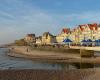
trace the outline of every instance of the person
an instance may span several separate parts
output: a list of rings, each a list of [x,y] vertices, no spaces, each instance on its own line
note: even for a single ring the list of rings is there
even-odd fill
[[[14,50],[14,48],[11,49]]]

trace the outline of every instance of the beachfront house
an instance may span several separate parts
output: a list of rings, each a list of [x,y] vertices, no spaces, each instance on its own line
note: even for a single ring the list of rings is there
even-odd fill
[[[99,23],[97,31],[96,40],[100,39],[100,25]]]
[[[36,44],[37,44],[41,45],[42,43],[42,36],[38,36],[40,37],[36,37]]]
[[[76,41],[75,34],[76,34],[75,30],[77,29],[72,29],[70,32],[69,38],[74,44]]]
[[[57,43],[61,43],[65,40],[64,39],[69,37],[70,35],[70,29],[68,28],[63,28],[60,34],[57,35],[56,38]]]
[[[94,24],[88,24],[90,34],[89,32],[88,36],[89,35],[88,39],[89,37],[93,42],[96,38],[97,40],[98,32],[97,34],[98,30],[98,26],[95,22]]]
[[[24,39],[27,43],[31,44],[36,43],[36,39],[35,34],[27,34]]]
[[[49,32],[45,32],[44,34],[43,32],[42,39],[42,44],[49,44],[56,43],[56,39],[55,36],[54,36],[50,33]]]
[[[73,30],[70,35],[71,36],[71,40],[75,43],[79,43],[79,44],[84,40],[92,39],[91,40],[93,41],[100,38],[98,34],[100,33],[100,29],[99,29],[97,24],[95,23],[93,24],[87,24],[79,25],[77,28],[73,29]]]
[[[84,40],[86,38],[86,34],[85,29],[86,25],[79,25],[79,26],[73,29],[72,30],[70,35],[70,39],[74,42],[72,43],[79,44],[80,44],[82,40]]]

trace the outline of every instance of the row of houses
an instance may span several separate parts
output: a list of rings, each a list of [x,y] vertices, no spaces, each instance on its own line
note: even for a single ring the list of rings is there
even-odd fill
[[[35,44],[33,43],[40,44],[47,44],[56,43],[56,36],[55,36],[48,32],[44,32],[46,33],[43,33],[43,35],[38,37],[35,36],[35,34],[27,34],[24,39],[26,42],[30,44],[31,43]]]
[[[69,39],[70,40],[74,43],[78,44],[82,42],[84,40],[92,39],[90,40],[94,41],[100,39],[100,25],[96,24],[98,23],[94,23],[92,24],[85,24],[79,25],[75,28],[73,29],[67,28],[63,28],[61,32],[60,34],[59,32],[59,34],[55,36],[53,35],[49,32],[44,32],[42,36],[36,37],[35,34],[27,34],[25,38],[24,38],[27,43],[31,43],[42,44],[46,44],[59,43],[63,43],[65,39]]]
[[[88,40],[89,39],[93,41],[100,39],[100,25],[99,25],[95,23],[93,24],[86,24],[80,25],[76,28],[71,31],[69,38],[75,43],[81,43],[82,40]]]

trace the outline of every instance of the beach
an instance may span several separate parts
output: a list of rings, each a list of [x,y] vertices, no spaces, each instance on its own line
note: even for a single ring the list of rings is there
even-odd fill
[[[69,52],[63,53],[59,52],[47,51],[33,50],[32,51],[29,47],[23,46],[24,47],[20,46],[14,46],[10,47],[11,48],[11,52],[7,54],[10,56],[16,57],[20,57],[27,58],[34,60],[44,61],[47,62],[45,61],[49,62],[47,61],[51,62],[49,61],[54,62],[60,62],[69,63],[67,62],[72,63],[81,63],[79,62],[86,63],[100,63],[100,57],[99,56],[95,57],[81,58],[79,53],[77,53],[77,54],[73,52],[74,53],[67,53]],[[28,52],[27,50],[28,48]],[[12,49],[13,48],[13,51]]]
[[[99,80],[100,79],[99,74],[100,74],[100,68],[97,68],[95,67],[95,68],[88,68],[88,69],[67,69],[65,70],[65,69],[50,69],[48,68],[46,69],[46,67],[44,67],[44,69],[41,68],[41,69],[36,69],[35,67],[34,69],[25,68],[26,65],[30,65],[30,64],[33,64],[31,63],[29,64],[29,62],[24,64],[23,62],[20,62],[21,59],[18,58],[18,59],[17,58],[14,58],[15,57],[25,58],[25,54],[27,59],[32,59],[33,61],[37,59],[37,57],[40,59],[36,61],[42,61],[43,58],[45,62],[47,60],[48,62],[56,62],[58,59],[57,59],[59,57],[59,54],[61,54],[61,53],[55,53],[54,55],[52,51],[51,52],[47,53],[48,51],[37,51],[37,50],[34,50],[31,52],[31,50],[30,50],[28,52],[26,50],[27,49],[27,47],[19,47],[17,46],[17,47],[15,46],[15,47],[13,47],[13,48],[15,48],[12,50],[17,51],[17,53],[10,53],[11,54],[14,54],[10,56],[14,56],[12,58],[8,56],[7,58],[7,55],[5,55],[4,53],[2,53],[2,51],[1,51],[1,58],[0,59],[1,59],[1,63],[0,63],[1,64],[0,67],[3,67],[4,68],[4,67],[7,68],[8,67],[8,69],[2,69],[0,70],[0,80]],[[65,64],[69,60],[75,61],[76,59],[75,59],[75,56],[72,54],[71,55],[73,55],[73,58],[71,58],[71,56],[65,56],[65,53],[62,53],[62,57],[61,58],[66,58],[64,60],[65,61]],[[51,59],[52,61],[47,60],[47,58],[46,58],[47,56],[51,56],[49,59]],[[25,52],[26,51],[26,54],[23,53],[20,53],[21,51],[20,50],[21,50]],[[27,60],[22,59],[22,61],[27,62]],[[6,51],[5,51],[5,49],[3,49],[4,50],[4,52],[7,52],[9,49],[6,50]],[[58,62],[61,61],[63,62],[63,60],[61,59]],[[30,56],[28,57],[28,55],[26,55],[26,54],[29,54]],[[42,58],[41,58],[41,54],[43,54]],[[33,68],[37,64],[33,65]],[[52,52],[52,55],[50,55],[51,53]],[[5,58],[2,57],[5,56]],[[79,57],[76,58],[79,59]],[[6,64],[3,64],[3,63],[6,63]],[[47,64],[44,64],[46,66]],[[31,53],[29,53],[30,51]],[[44,55],[45,57],[43,57]],[[53,58],[51,58],[53,56]],[[34,58],[35,56],[36,58]],[[54,59],[56,60],[54,61]],[[20,67],[19,65],[21,65]],[[37,67],[39,67],[39,65]],[[17,67],[19,67],[18,69]],[[12,48],[12,47],[9,47]],[[33,55],[30,55],[33,54]],[[5,61],[2,61],[5,60]],[[44,52],[46,52],[44,53]],[[22,54],[20,55],[20,54]],[[58,55],[56,56],[56,55]],[[36,57],[36,56],[38,56]],[[31,57],[29,58],[29,57]],[[8,58],[10,58],[8,59]],[[9,59],[11,59],[9,60]],[[9,63],[9,62],[11,62]],[[15,63],[16,62],[16,64]],[[14,66],[14,65],[16,65]],[[24,65],[22,66],[22,65]],[[2,50],[2,49],[1,49]],[[14,49],[15,49],[15,50]],[[34,53],[33,53],[34,52]],[[16,54],[16,55],[15,54]],[[37,55],[36,55],[37,54]],[[24,56],[23,55],[24,55]],[[3,58],[3,59],[2,58]],[[32,58],[33,58],[33,59]],[[73,59],[73,60],[72,60]],[[26,65],[25,65],[26,64]],[[12,66],[12,67],[11,67]],[[16,66],[16,67],[15,67]],[[42,67],[42,66],[41,66]],[[10,67],[10,68],[9,68]],[[14,68],[15,67],[15,68]],[[56,68],[57,68],[57,67]]]
[[[23,70],[0,70],[0,80],[100,80],[100,75],[99,77],[100,73],[100,69],[98,68],[94,69],[96,68],[92,69],[88,69],[78,70],[69,70],[65,71],[55,70],[35,70],[31,69]]]

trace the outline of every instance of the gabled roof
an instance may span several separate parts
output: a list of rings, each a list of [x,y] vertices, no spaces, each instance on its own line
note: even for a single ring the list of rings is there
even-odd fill
[[[83,25],[79,25],[80,30],[83,31],[84,31]]]
[[[91,30],[95,30],[93,29],[97,30],[98,29],[98,25],[95,23],[93,24],[88,24],[88,25],[90,29]]]
[[[52,34],[48,32],[45,32],[44,31],[43,36],[47,37],[48,36],[52,36],[53,38],[53,35]]]
[[[70,31],[70,29],[68,28],[63,28],[62,31],[64,33],[69,33]]]

